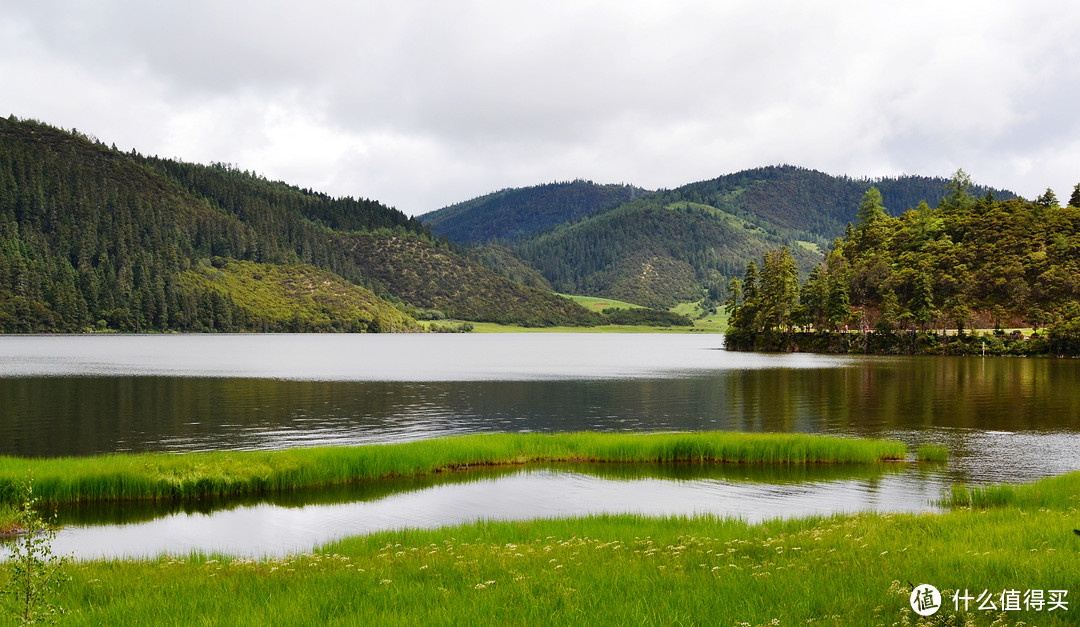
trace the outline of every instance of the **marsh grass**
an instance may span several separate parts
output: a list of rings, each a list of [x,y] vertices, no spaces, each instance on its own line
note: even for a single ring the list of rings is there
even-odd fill
[[[77,610],[67,618],[73,624],[119,624],[136,617],[143,624],[329,624],[430,625],[453,624],[511,624],[932,625],[989,625],[1001,616],[985,611],[955,612],[949,599],[955,590],[1066,589],[1075,585],[1080,543],[1071,532],[1060,532],[1077,510],[1023,512],[1015,509],[965,510],[936,514],[872,514],[772,521],[757,525],[705,516],[661,518],[626,515],[511,522],[484,522],[434,530],[403,530],[347,539],[326,546],[313,554],[258,560],[206,556],[76,564],[61,601]],[[912,584],[936,584],[947,603],[933,620],[917,621],[907,602]],[[1009,611],[1007,624],[1075,625],[1075,605],[1066,612]]]
[[[948,458],[948,450],[945,446],[926,443],[918,446],[916,453],[918,461],[923,462],[946,462]]]
[[[950,496],[944,500],[943,505],[950,507],[993,508],[1011,507],[1026,510],[1036,510],[1046,508],[1064,509],[1080,507],[1080,471],[1059,476],[1046,478],[1025,484],[996,484],[981,486],[953,485]],[[1074,526],[1080,526],[1080,520],[1076,520]]]
[[[18,516],[19,510],[11,503],[0,503],[0,538],[13,535],[19,531]]]
[[[230,451],[176,454],[165,453],[46,459],[0,457],[0,503],[16,503],[19,483],[32,473],[38,497],[53,503],[216,498],[252,494],[274,493],[397,477],[410,477],[464,468],[545,462],[722,463],[763,464],[867,464],[903,458],[907,450],[903,443],[796,434],[755,434],[724,432],[629,434],[584,432],[553,434],[496,433],[431,439],[399,444],[293,449],[278,451]]]

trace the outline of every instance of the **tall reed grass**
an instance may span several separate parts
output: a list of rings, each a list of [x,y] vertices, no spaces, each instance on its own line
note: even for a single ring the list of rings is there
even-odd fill
[[[828,463],[867,464],[903,458],[907,450],[903,443],[796,434],[761,434],[714,432],[631,434],[581,432],[553,434],[500,433],[447,437],[397,444],[293,449],[277,451],[230,451],[176,454],[123,454],[74,458],[34,459],[0,457],[0,503],[16,502],[18,484],[32,477],[35,491],[43,500],[55,503],[107,501],[192,499],[287,491],[393,477],[413,476],[477,466],[573,461],[654,463],[667,462],[777,464],[807,464]]]
[[[953,485],[950,496],[945,499],[944,505],[951,507],[968,507],[977,508],[1013,507],[1027,510],[1046,508],[1062,509],[1069,508],[1080,508],[1080,471],[1075,471],[1064,475],[1046,478],[1023,484],[998,484],[979,486]]]
[[[948,450],[945,446],[926,443],[918,446],[916,453],[918,461],[923,462],[945,462],[948,458]]]

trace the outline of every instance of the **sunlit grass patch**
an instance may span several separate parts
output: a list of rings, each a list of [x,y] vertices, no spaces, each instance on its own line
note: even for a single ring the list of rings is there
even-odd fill
[[[916,453],[918,461],[925,462],[945,462],[948,458],[948,450],[945,446],[926,443],[918,446]]]
[[[76,609],[69,620],[74,624],[115,624],[136,615],[142,623],[197,624],[212,620],[222,624],[703,624],[796,625],[991,624],[997,613],[953,610],[950,598],[957,589],[1067,588],[1074,581],[1079,542],[1059,532],[1072,515],[1066,511],[1023,512],[1013,509],[993,511],[960,510],[943,514],[873,514],[771,521],[756,525],[711,516],[656,518],[626,514],[517,522],[482,522],[440,529],[390,531],[333,542],[312,554],[257,560],[208,556],[78,564],[60,602]],[[931,582],[941,590],[947,603],[935,623],[917,622],[907,602],[912,585]],[[1009,618],[1039,625],[1074,624],[1070,612],[1014,612]]]
[[[568,461],[650,463],[663,462],[785,464],[843,463],[866,464],[903,458],[907,450],[903,443],[800,434],[752,434],[733,432],[706,432],[638,434],[581,432],[553,434],[521,433],[494,433],[438,438],[398,444],[294,449],[275,451],[224,451],[203,453],[116,455],[76,458],[36,459],[0,457],[0,502],[14,503],[17,484],[32,475],[37,493],[43,500],[58,502],[191,499],[280,492],[386,478],[415,476],[469,467]]]
[[[954,485],[944,504],[953,507],[968,507],[979,508],[1010,507],[1028,510],[1043,508],[1055,508],[1059,509],[1080,507],[1080,471],[1055,477],[1051,477],[1024,484],[998,484],[978,486]],[[1076,526],[1080,527],[1080,520],[1076,520]]]

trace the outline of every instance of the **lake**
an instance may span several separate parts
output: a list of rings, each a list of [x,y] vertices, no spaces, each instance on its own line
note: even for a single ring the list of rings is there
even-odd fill
[[[868,474],[750,477],[741,469],[714,469],[702,476],[671,468],[610,473],[588,468],[550,467],[399,484],[373,495],[370,486],[350,487],[329,499],[312,495],[285,503],[272,500],[215,504],[212,510],[64,511],[66,520],[86,534],[63,536],[85,555],[131,555],[198,548],[252,555],[304,550],[335,537],[386,528],[450,524],[483,518],[514,519],[599,512],[708,513],[752,519],[842,511],[923,511],[953,482],[1022,481],[1080,469],[1080,361],[1018,358],[876,357],[726,353],[718,335],[518,334],[460,335],[256,335],[0,336],[0,454],[26,456],[84,455],[114,452],[255,449],[396,442],[451,434],[491,431],[631,431],[688,430],[795,431],[946,444],[952,457],[946,466],[904,465]],[[259,542],[225,541],[241,528],[260,529]]]

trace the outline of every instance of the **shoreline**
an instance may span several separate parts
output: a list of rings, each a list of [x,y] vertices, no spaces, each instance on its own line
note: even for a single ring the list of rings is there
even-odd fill
[[[442,437],[403,443],[338,447],[297,448],[274,451],[220,451],[201,453],[116,454],[89,457],[33,458],[0,457],[0,504],[17,504],[20,485],[32,477],[35,496],[48,504],[153,500],[193,500],[264,493],[276,493],[398,477],[418,476],[467,467],[568,461],[740,463],[781,464],[838,463],[867,464],[905,457],[907,451],[904,443],[806,434],[715,432],[602,433],[590,432],[545,434],[537,433],[497,433]]]
[[[772,520],[755,524],[713,516],[668,516],[605,515],[510,522],[482,521],[430,530],[404,529],[343,538],[307,553],[278,558],[249,559],[200,554],[124,560],[96,560],[69,564],[64,572],[71,579],[56,590],[54,601],[67,609],[66,624],[115,624],[136,616],[145,624],[199,623],[208,619],[227,624],[587,624],[698,623],[765,626],[794,624],[867,625],[915,624],[908,598],[914,585],[933,584],[942,592],[942,610],[931,624],[1015,624],[1064,625],[1076,622],[1075,562],[1080,556],[1080,539],[1074,535],[1080,472],[1011,487],[1016,499],[925,514],[848,514]],[[953,608],[952,595],[968,590],[976,596],[985,589],[997,595],[1006,590],[1068,590],[1065,610],[1027,609],[1006,612]]]

